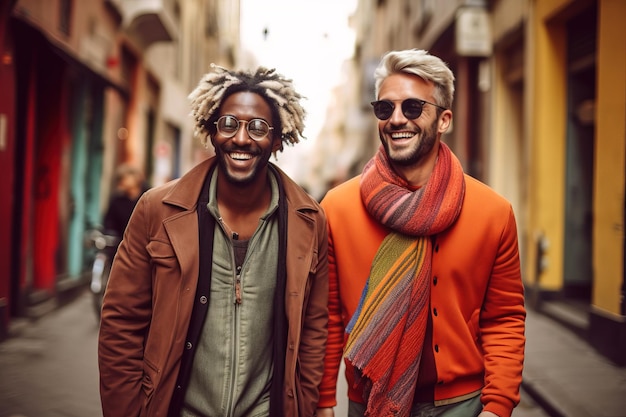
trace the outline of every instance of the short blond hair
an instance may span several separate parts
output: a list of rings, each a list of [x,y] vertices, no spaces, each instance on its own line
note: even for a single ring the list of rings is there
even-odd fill
[[[433,83],[435,87],[434,96],[437,105],[447,109],[451,109],[455,90],[454,84],[455,78],[453,73],[443,60],[437,57],[428,53],[428,51],[416,49],[409,49],[411,50],[391,51],[385,54],[374,73],[375,81],[375,94],[377,99],[382,82],[389,76],[393,74],[406,73],[415,75],[425,80]]]

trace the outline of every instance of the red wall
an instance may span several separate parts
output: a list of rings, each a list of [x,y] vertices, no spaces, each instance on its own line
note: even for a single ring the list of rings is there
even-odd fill
[[[0,8],[0,115],[2,119],[3,129],[0,139],[0,195],[2,199],[0,206],[0,334],[8,327],[9,313],[11,306],[11,279],[12,275],[11,264],[14,254],[12,242],[13,202],[14,192],[13,188],[15,171],[14,161],[15,145],[14,139],[15,131],[15,78],[13,52],[11,47],[12,39],[7,25],[10,12],[9,3],[0,2],[4,4]]]

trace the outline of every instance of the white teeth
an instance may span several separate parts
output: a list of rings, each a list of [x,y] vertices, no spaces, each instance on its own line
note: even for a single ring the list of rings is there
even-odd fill
[[[409,138],[414,136],[414,133],[408,132],[399,132],[397,133],[392,133],[391,136],[394,140],[395,139]]]
[[[252,159],[252,155],[244,153],[233,153],[235,152],[229,154],[229,155],[232,159],[239,160],[247,160]]]

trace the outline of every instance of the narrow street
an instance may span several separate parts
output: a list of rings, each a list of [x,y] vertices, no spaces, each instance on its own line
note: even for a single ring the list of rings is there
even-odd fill
[[[20,322],[15,330],[16,334],[0,344],[0,417],[101,417],[98,388],[97,347],[98,322],[92,307],[90,293],[85,292],[75,300],[35,321]]]
[[[0,417],[101,417],[98,388],[97,351],[97,339],[98,327],[89,292],[85,291],[75,300],[35,321],[23,320],[15,326],[11,337],[0,344]],[[547,417],[548,415],[531,401],[526,394],[522,392],[522,402],[513,413],[513,417]],[[340,403],[336,410],[336,417],[346,417],[346,403]],[[340,387],[340,392],[345,392],[345,384]]]

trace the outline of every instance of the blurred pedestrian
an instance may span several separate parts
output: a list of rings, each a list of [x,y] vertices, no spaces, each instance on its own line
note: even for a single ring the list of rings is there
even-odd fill
[[[215,65],[190,96],[197,132],[214,147],[217,155],[199,164],[181,178],[147,191],[137,204],[114,263],[103,306],[99,343],[100,386],[104,417],[135,416],[313,416],[318,400],[318,387],[321,380],[327,332],[328,265],[326,220],[320,205],[268,159],[288,145],[297,143],[302,135],[305,112],[292,82],[273,70],[260,67],[255,71],[232,71]]]
[[[320,390],[318,417],[334,415],[336,383],[341,359],[344,353],[349,391],[349,416],[482,416],[508,417],[519,400],[525,340],[525,309],[518,250],[516,223],[510,203],[485,185],[464,173],[461,164],[441,138],[452,122],[454,75],[444,62],[423,50],[405,50],[386,53],[375,72],[376,100],[372,104],[382,145],[360,175],[329,191],[322,201],[329,227],[329,333],[324,377]]]
[[[107,209],[104,219],[104,228],[106,233],[112,233],[119,238],[121,238],[130,218],[133,210],[140,196],[146,189],[143,175],[139,169],[130,164],[122,164],[115,170],[115,181],[116,187]]]

